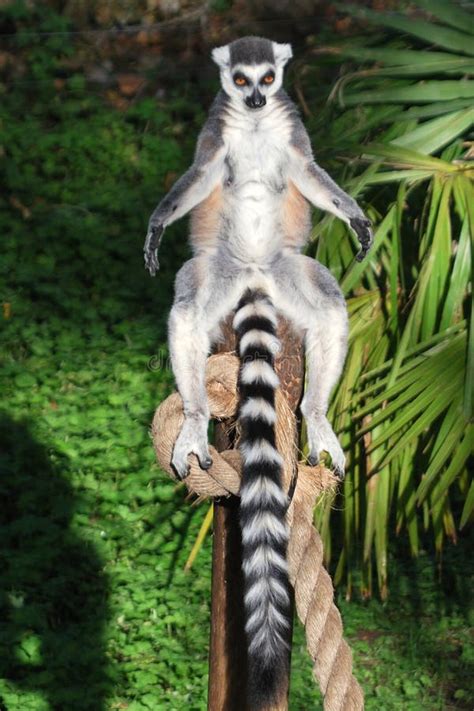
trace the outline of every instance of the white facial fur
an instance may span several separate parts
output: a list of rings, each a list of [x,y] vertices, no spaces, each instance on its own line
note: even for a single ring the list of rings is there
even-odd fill
[[[220,69],[221,84],[226,94],[245,107],[245,99],[250,96],[255,88],[268,100],[281,88],[283,80],[283,71],[286,64],[292,56],[291,45],[272,42],[275,60],[274,64],[267,62],[259,64],[239,63],[231,66],[229,45],[216,48],[212,51],[212,57]],[[249,80],[247,85],[242,87],[235,84],[234,76],[237,72],[241,73]],[[275,77],[273,83],[269,84],[260,83],[263,76],[270,71],[274,71]]]

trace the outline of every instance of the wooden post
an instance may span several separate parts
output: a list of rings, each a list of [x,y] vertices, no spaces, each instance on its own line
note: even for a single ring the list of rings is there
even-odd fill
[[[247,655],[244,625],[243,580],[241,569],[241,541],[238,514],[239,502],[237,496],[214,502],[213,545],[209,675],[208,711],[253,711],[246,702]],[[293,332],[290,323],[280,320],[278,334],[282,347],[276,361],[276,369],[280,378],[281,390],[294,412],[300,402],[304,380],[304,368],[302,338]],[[224,424],[216,424],[214,443],[218,452],[231,448],[233,444]],[[224,326],[224,342],[219,346],[218,352],[227,352],[236,350],[235,336],[229,319]],[[273,706],[271,711],[287,711],[289,679],[278,706]],[[288,636],[291,643],[292,629]]]

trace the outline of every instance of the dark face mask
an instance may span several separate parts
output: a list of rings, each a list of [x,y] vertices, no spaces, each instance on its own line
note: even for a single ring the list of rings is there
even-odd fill
[[[252,94],[245,99],[245,102],[248,107],[253,109],[257,109],[262,107],[266,105],[266,100],[265,96],[260,93],[256,87],[252,93]]]

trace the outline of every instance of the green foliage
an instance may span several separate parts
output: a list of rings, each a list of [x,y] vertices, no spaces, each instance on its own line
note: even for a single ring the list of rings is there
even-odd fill
[[[142,265],[142,244],[147,218],[158,199],[168,173],[182,171],[191,156],[192,139],[175,133],[174,113],[182,111],[180,100],[162,106],[147,98],[121,114],[87,91],[79,74],[68,80],[62,95],[51,84],[67,42],[58,43],[26,42],[23,56],[29,72],[0,105],[2,160],[1,168],[0,227],[3,236],[0,274],[3,309],[1,352],[3,376],[2,463],[0,525],[5,554],[1,565],[0,706],[10,711],[37,709],[166,708],[201,709],[206,693],[209,576],[196,577],[189,599],[189,578],[183,571],[187,552],[181,540],[198,532],[200,512],[183,504],[183,496],[157,470],[147,430],[156,404],[172,390],[172,376],[167,366],[166,329],[174,273],[187,254],[184,225],[171,232],[159,280],[150,280]],[[198,124],[202,117],[187,104],[186,116]],[[45,24],[40,29],[54,32],[58,26]]]
[[[0,708],[4,711],[202,710],[206,707],[211,541],[205,538],[198,563],[188,574],[183,570],[208,508],[188,505],[183,488],[174,486],[156,467],[148,431],[155,406],[174,388],[167,362],[166,327],[174,274],[187,255],[185,224],[169,230],[162,254],[162,272],[152,281],[143,268],[141,251],[147,219],[169,177],[189,164],[203,110],[187,99],[169,97],[165,103],[145,97],[120,113],[90,89],[76,69],[58,92],[53,80],[64,75],[64,60],[76,53],[63,19],[40,4],[14,3],[1,11],[14,29],[26,71],[20,78],[2,77],[0,109],[0,227],[3,257],[0,263],[2,396],[0,423]],[[445,589],[441,589],[432,559],[425,555],[408,567],[390,556],[395,573],[390,602],[339,601],[369,710],[471,708],[472,693],[466,611],[469,600],[466,560],[451,550],[445,553]],[[363,279],[359,302],[353,298],[350,310],[361,313],[361,327],[378,309],[376,259],[368,274],[346,269],[352,254],[341,230],[340,261],[333,256],[335,271],[344,276],[347,294]],[[399,365],[401,377],[410,378],[419,361],[434,369],[445,348],[458,359],[466,318],[449,327],[450,341],[436,330],[420,351],[409,343]],[[297,627],[293,660],[291,708],[297,711],[323,706],[315,689],[301,629]],[[352,409],[367,408],[371,387],[376,397],[392,366],[371,359]],[[388,238],[378,231],[383,274],[389,255]],[[460,298],[454,288],[446,308],[455,310]],[[450,205],[463,205],[458,189],[449,194]],[[427,155],[416,170],[435,170]],[[341,228],[333,225],[329,250]],[[443,159],[443,166],[453,167],[454,154]],[[373,212],[386,213],[375,200]],[[53,32],[47,39],[34,31]],[[407,267],[406,279],[417,280]]]
[[[225,12],[229,10],[232,6],[232,0],[212,0],[211,5],[211,9],[216,12]]]
[[[440,22],[377,13],[358,7],[344,6],[345,10],[372,23],[414,35],[420,40],[431,38],[428,46],[413,45],[407,37],[384,35],[383,42],[357,38],[327,51],[358,60],[358,65],[339,79],[332,93],[343,108],[331,122],[323,115],[326,125],[331,125],[329,149],[343,135],[344,150],[362,158],[345,176],[346,182],[364,203],[376,226],[375,247],[362,265],[353,261],[354,250],[343,227],[326,218],[318,224],[316,255],[338,274],[348,301],[351,318],[351,344],[343,378],[331,408],[350,458],[342,505],[344,545],[336,567],[336,582],[345,578],[351,591],[354,569],[363,567],[362,588],[367,595],[372,592],[372,564],[375,559],[379,591],[384,598],[388,591],[388,542],[395,532],[407,531],[412,555],[418,554],[428,529],[439,554],[446,536],[456,541],[458,527],[465,527],[474,510],[467,467],[473,443],[472,408],[474,352],[472,330],[472,237],[474,225],[473,169],[463,149],[473,125],[472,83],[466,76],[474,69],[471,58],[474,39],[472,22],[460,23],[464,11],[454,12],[451,23],[462,25],[455,32],[447,27],[452,3],[439,1],[428,6]],[[327,541],[332,518],[330,500],[318,517]]]

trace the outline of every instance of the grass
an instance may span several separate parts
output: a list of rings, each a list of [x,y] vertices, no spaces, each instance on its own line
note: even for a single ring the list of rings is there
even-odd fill
[[[143,270],[141,249],[148,215],[171,177],[189,163],[203,110],[194,103],[171,95],[165,103],[144,98],[120,112],[88,92],[80,74],[70,77],[58,93],[51,80],[63,47],[53,37],[50,44],[36,44],[26,58],[31,76],[42,83],[16,88],[1,98],[0,121],[2,150],[0,212],[2,255],[0,270],[2,394],[0,428],[0,711],[202,710],[206,708],[211,538],[206,538],[192,570],[182,570],[207,509],[187,502],[184,489],[172,484],[156,466],[148,430],[155,407],[174,387],[167,363],[166,320],[172,298],[174,273],[187,254],[185,224],[170,228],[162,253],[162,271],[154,281]],[[468,625],[470,595],[468,541],[461,537],[457,548],[446,550],[441,581],[431,552],[408,564],[403,542],[391,545],[392,586],[388,601],[344,600],[342,588],[337,598],[354,654],[355,671],[367,695],[367,710],[471,709],[474,701],[472,654]],[[313,684],[301,628],[296,627],[290,710],[322,709],[319,693]]]
[[[206,508],[189,506],[183,492],[156,470],[142,423],[122,404],[107,403],[111,426],[89,436],[71,435],[74,421],[93,417],[98,406],[93,395],[71,398],[58,396],[52,417],[44,413],[51,405],[51,397],[11,409],[29,419],[15,422],[5,415],[1,427],[3,458],[2,499],[8,502],[1,512],[1,532],[6,554],[2,569],[2,622],[0,626],[0,707],[6,711],[63,709],[206,709],[211,539],[207,538],[194,568],[187,574],[182,569]],[[473,698],[472,652],[467,618],[470,592],[466,569],[467,553],[461,549],[457,560],[453,550],[446,564],[441,588],[432,558],[426,554],[410,566],[398,564],[395,587],[388,602],[338,600],[354,655],[355,671],[367,694],[367,709],[468,709]],[[296,628],[290,710],[322,709],[312,678],[301,627]],[[98,377],[107,400],[107,384],[120,383],[123,396],[145,408],[153,407],[151,388],[139,389],[99,369]],[[131,443],[116,460],[115,431],[128,431]],[[70,439],[70,456],[61,452],[64,441]],[[50,387],[57,387],[57,378],[51,374]],[[119,356],[127,362],[127,351]]]

